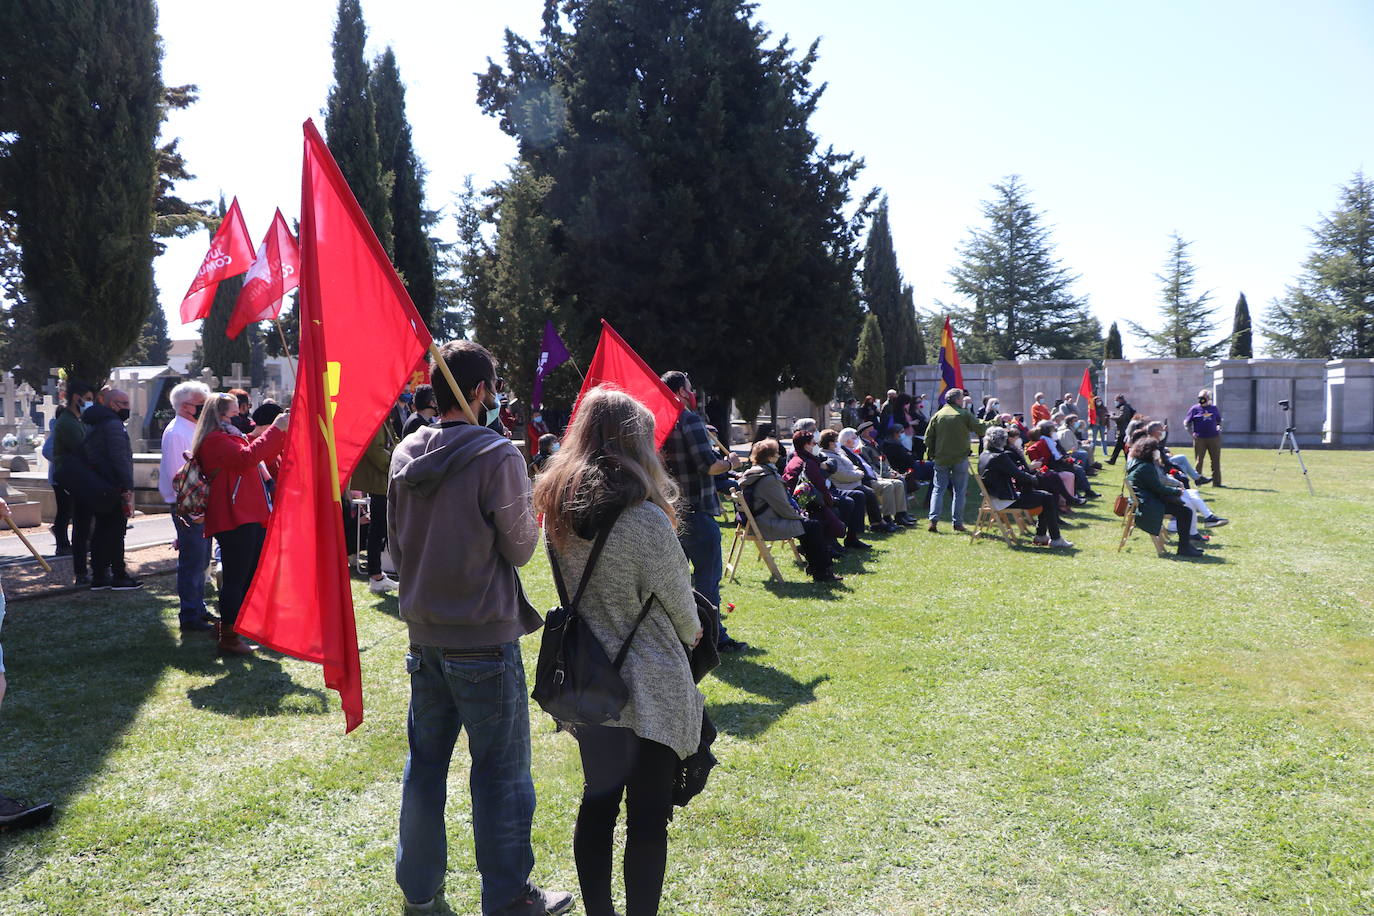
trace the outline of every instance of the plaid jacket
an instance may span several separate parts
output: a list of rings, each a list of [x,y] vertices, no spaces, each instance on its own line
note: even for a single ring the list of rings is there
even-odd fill
[[[721,459],[711,441],[704,422],[694,410],[683,409],[678,421],[664,443],[662,454],[666,469],[679,485],[683,500],[695,510],[714,516],[720,513],[719,501],[713,478],[709,473],[710,467]]]

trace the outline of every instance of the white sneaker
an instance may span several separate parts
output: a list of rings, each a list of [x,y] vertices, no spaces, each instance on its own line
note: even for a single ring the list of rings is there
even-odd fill
[[[1074,546],[1072,542],[1070,542],[1062,537],[1052,540],[1049,544],[1050,547],[1055,548],[1068,549]]]
[[[400,583],[384,575],[378,579],[369,579],[369,585],[370,591],[374,593],[384,593],[394,591],[398,589]]]

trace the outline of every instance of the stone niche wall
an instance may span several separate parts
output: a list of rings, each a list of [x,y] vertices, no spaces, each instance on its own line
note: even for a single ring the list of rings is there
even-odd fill
[[[1169,422],[1169,444],[1176,446],[1191,444],[1191,435],[1184,425],[1184,418],[1190,406],[1195,404],[1199,389],[1212,388],[1212,376],[1204,359],[1161,358],[1157,359],[1111,360],[1105,361],[1102,397],[1111,413],[1114,409],[1114,397],[1123,393],[1138,413]],[[1223,426],[1229,435],[1229,411],[1218,395],[1218,403],[1223,413]],[[1110,432],[1113,438],[1117,432],[1114,427]]]
[[[999,399],[1004,412],[1024,414],[1028,423],[1035,394],[1043,391],[1047,406],[1051,406],[1066,393],[1072,393],[1077,401],[1083,370],[1092,364],[1087,360],[1032,360],[1023,362],[1001,361],[995,363],[997,373],[995,394]],[[1078,410],[1081,417],[1087,419],[1087,405],[1080,404]]]
[[[1351,448],[1374,448],[1374,359],[1344,359],[1330,361],[1326,365],[1325,418],[1324,443],[1334,447]]]
[[[1246,447],[1278,447],[1286,426],[1292,423],[1302,447],[1322,445],[1326,417],[1327,361],[1320,359],[1250,359],[1217,361],[1211,365],[1215,394],[1223,415],[1223,441],[1227,444]],[[1289,400],[1292,410],[1286,414],[1278,406],[1279,400]]]

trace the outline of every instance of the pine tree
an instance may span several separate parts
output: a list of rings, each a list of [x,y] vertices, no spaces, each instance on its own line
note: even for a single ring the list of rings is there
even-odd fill
[[[93,381],[101,380],[136,340],[152,302],[154,203],[157,192],[157,136],[163,97],[155,8],[152,0],[106,0],[102,3],[56,4],[39,0],[8,0],[0,10],[0,112],[4,112],[0,138],[0,185],[7,195],[2,207],[15,215],[21,242],[25,294],[32,306],[38,343],[47,363]]]
[[[1123,348],[1121,335],[1116,321],[1111,324],[1104,345],[1103,360],[1123,359]]]
[[[925,336],[915,304],[913,287],[909,285],[904,288],[904,295],[905,303],[903,315],[903,320],[910,322],[910,333],[913,343],[910,359],[906,365],[925,365],[929,363],[929,358],[925,340]]]
[[[1236,303],[1233,319],[1233,326],[1228,356],[1232,359],[1248,359],[1253,358],[1253,346],[1251,318],[1245,294],[1241,292]]]
[[[880,325],[886,353],[885,375],[888,386],[901,376],[904,368],[924,361],[918,358],[923,350],[917,330],[914,307],[914,290],[904,283],[898,267],[890,228],[888,199],[883,197],[872,222],[864,251],[861,284],[863,300],[870,314],[876,316]]]
[[[1374,358],[1374,181],[1358,170],[1350,182],[1341,189],[1338,207],[1312,230],[1314,245],[1295,284],[1272,306],[1264,330],[1276,355],[1306,358]]]
[[[371,77],[371,93],[375,108],[375,120],[382,171],[393,176],[389,202],[393,243],[393,261],[421,317],[433,332],[436,293],[434,253],[428,233],[424,204],[423,167],[414,152],[411,127],[406,117],[405,90],[393,51],[389,46],[375,62]]]
[[[359,0],[339,0],[336,25],[333,40],[334,82],[329,91],[325,119],[327,144],[376,235],[390,256],[392,249],[391,213],[388,201],[391,176],[381,165],[374,101],[371,94],[369,67],[365,61],[366,29]]]
[[[961,250],[962,262],[951,270],[954,289],[973,304],[961,309],[950,308],[951,316],[965,340],[960,341],[961,359],[971,362],[1022,357],[1087,358],[1096,354],[1102,337],[1100,323],[1089,312],[1086,299],[1074,295],[1070,289],[1076,278],[1054,257],[1049,228],[1043,224],[1042,215],[1034,210],[1019,176],[1013,175],[994,185],[995,197],[982,205],[988,227],[972,230]]]
[[[869,199],[849,214],[850,184],[862,165],[850,155],[820,148],[808,122],[821,93],[810,81],[816,46],[798,58],[785,43],[772,48],[746,0],[666,0],[650,4],[616,0],[547,0],[540,44],[508,36],[506,67],[494,65],[479,79],[479,103],[513,137],[532,181],[551,180],[539,206],[548,223],[547,237],[524,236],[536,251],[525,259],[532,266],[550,257],[549,304],[566,340],[578,357],[589,355],[604,316],[656,370],[684,369],[718,401],[735,396],[755,403],[795,383],[819,399],[829,399],[842,357],[854,340],[862,317],[856,294],[857,238]],[[498,237],[513,228],[497,201],[497,261],[516,256]]]
[[[1144,338],[1147,351],[1154,357],[1195,358],[1212,359],[1227,346],[1226,338],[1208,344],[1205,339],[1213,330],[1213,314],[1216,308],[1207,306],[1211,293],[1205,292],[1195,297],[1192,293],[1196,271],[1188,256],[1189,243],[1176,233],[1171,236],[1171,246],[1164,273],[1155,275],[1162,285],[1161,291],[1163,326],[1159,331],[1153,331],[1133,322],[1126,322],[1132,331]]]
[[[881,398],[891,383],[891,377],[888,373],[881,323],[878,316],[870,313],[865,320],[859,337],[857,353],[853,364],[853,384],[855,397],[861,398],[870,394]]]

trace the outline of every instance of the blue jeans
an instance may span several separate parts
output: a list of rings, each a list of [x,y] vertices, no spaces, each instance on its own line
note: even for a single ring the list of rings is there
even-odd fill
[[[530,770],[531,755],[526,683],[518,641],[497,646],[463,649],[411,646],[405,660],[411,681],[411,698],[407,725],[409,752],[404,771],[395,875],[405,897],[412,902],[426,902],[442,888],[447,864],[445,810],[447,779],[452,754],[460,729],[467,729],[471,766],[469,778],[476,863],[481,876],[483,912],[501,910],[526,890],[534,862],[530,833],[536,798]]]
[[[711,515],[696,509],[688,509],[680,527],[679,542],[692,567],[691,579],[693,587],[715,606],[721,607],[720,584],[723,574],[723,561],[721,549],[721,531],[719,525]],[[719,641],[723,643],[730,640],[722,618],[719,636]]]
[[[2,628],[6,607],[6,601],[3,589],[0,589],[0,628]],[[0,674],[3,674],[5,670],[3,660],[3,647],[0,645]]]
[[[178,545],[177,574],[177,589],[179,597],[179,619],[184,623],[199,620],[206,614],[206,606],[204,597],[206,572],[210,559],[211,541],[203,536],[204,524],[186,522],[174,512],[173,519]]]
[[[969,468],[967,460],[962,460],[953,466],[935,465],[928,519],[934,523],[940,519],[945,492],[952,489],[952,520],[957,524],[962,524],[963,519]]]

